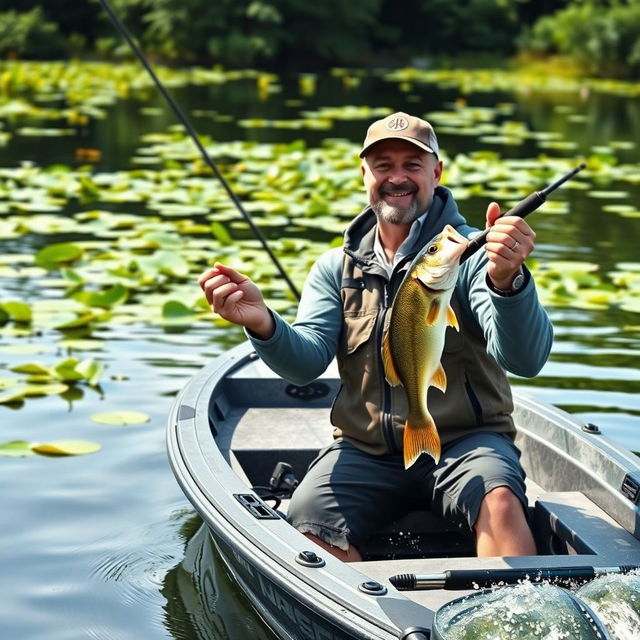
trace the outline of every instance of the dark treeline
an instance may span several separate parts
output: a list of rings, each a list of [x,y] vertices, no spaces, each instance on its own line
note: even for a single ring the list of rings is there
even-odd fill
[[[112,5],[147,52],[159,59],[179,63],[221,64],[232,68],[253,65],[306,68],[330,65],[408,64],[439,57],[482,60],[489,56],[502,59],[524,54],[539,56],[560,55],[571,59],[589,72],[634,78],[640,71],[640,0],[358,0],[350,3],[343,0],[111,0]],[[4,0],[0,14],[0,56],[30,59],[127,55],[127,51],[96,0]]]

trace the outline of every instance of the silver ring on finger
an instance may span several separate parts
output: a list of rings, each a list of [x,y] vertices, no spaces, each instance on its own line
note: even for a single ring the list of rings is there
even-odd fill
[[[516,240],[515,243],[511,249],[515,253],[520,245],[519,241]]]

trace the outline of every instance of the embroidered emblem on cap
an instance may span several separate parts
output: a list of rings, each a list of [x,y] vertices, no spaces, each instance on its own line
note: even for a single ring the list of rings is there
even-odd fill
[[[399,131],[408,128],[409,124],[408,120],[405,117],[396,116],[387,120],[385,124],[386,128],[393,131]]]

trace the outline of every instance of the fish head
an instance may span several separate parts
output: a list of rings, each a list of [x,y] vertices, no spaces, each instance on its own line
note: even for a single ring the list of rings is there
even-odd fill
[[[414,265],[412,272],[412,276],[420,280],[425,286],[435,290],[445,290],[455,287],[461,257],[468,244],[468,240],[450,225],[446,225],[443,230],[430,241]]]

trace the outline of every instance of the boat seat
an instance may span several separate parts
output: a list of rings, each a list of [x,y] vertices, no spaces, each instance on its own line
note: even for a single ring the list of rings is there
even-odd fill
[[[291,465],[294,474],[299,480],[303,477],[309,465],[321,449],[332,442],[332,431],[326,411],[313,408],[262,408],[234,409],[227,414],[217,437],[218,447],[231,449],[248,476],[252,485],[267,485],[274,469],[278,462],[285,462]],[[267,426],[276,418],[278,422],[277,435],[270,432]]]
[[[628,562],[627,557],[630,549],[637,545],[637,539],[584,494],[577,491],[541,493],[535,503],[534,512],[534,525],[539,553],[556,555],[575,554],[593,554],[616,557],[618,563],[624,564]]]

